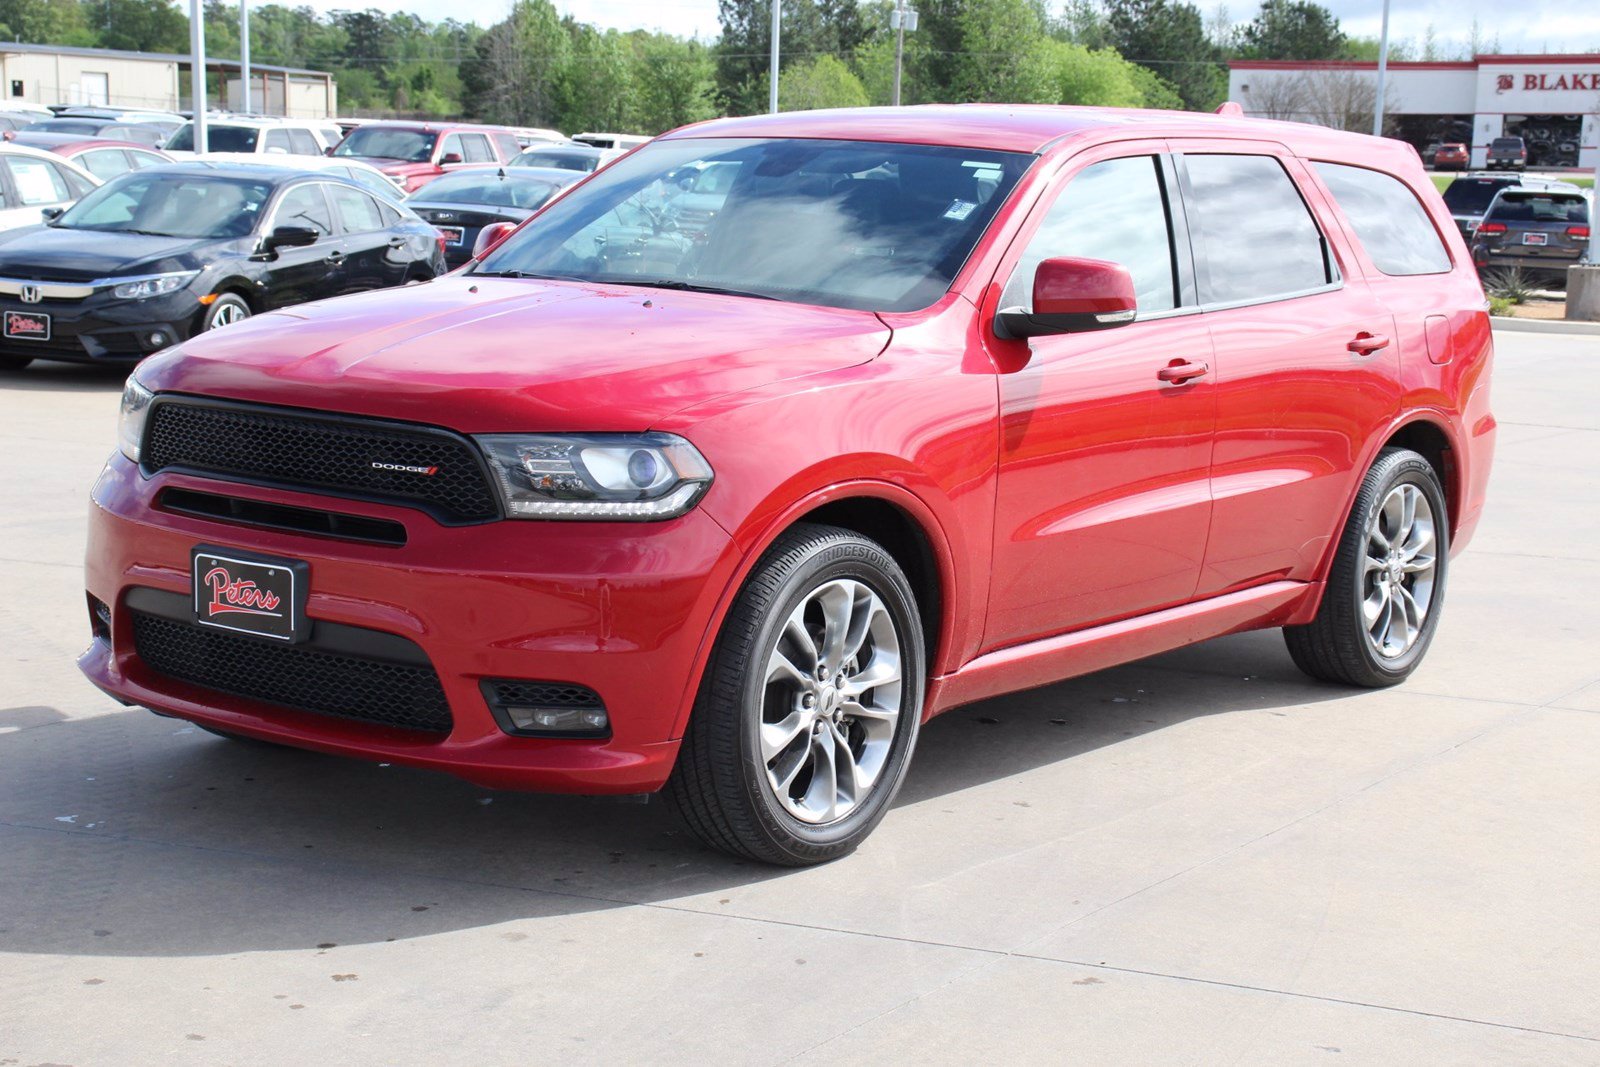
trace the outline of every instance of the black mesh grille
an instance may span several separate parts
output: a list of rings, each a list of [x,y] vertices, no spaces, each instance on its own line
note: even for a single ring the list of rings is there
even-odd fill
[[[431,666],[390,662],[321,650],[301,645],[279,645],[131,610],[136,653],[151,670],[202,687],[279,706],[413,730],[448,733],[453,719],[437,677]]]
[[[490,702],[501,707],[568,708],[601,708],[602,703],[598,694],[588,688],[569,684],[520,681],[492,681],[485,684]]]
[[[223,476],[417,505],[446,521],[475,522],[498,518],[497,498],[472,444],[451,433],[424,427],[389,426],[363,420],[296,414],[244,406],[158,401],[152,409],[142,452],[143,467],[152,473],[168,467],[190,468]],[[433,474],[377,468],[373,464],[434,470]]]

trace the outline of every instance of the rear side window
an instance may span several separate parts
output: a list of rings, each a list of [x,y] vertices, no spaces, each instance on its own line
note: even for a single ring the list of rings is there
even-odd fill
[[[1438,233],[1414,193],[1403,182],[1387,174],[1358,167],[1329,163],[1316,163],[1315,167],[1376,267],[1386,275],[1401,276],[1447,273],[1452,264]]]
[[[331,185],[329,189],[342,227],[346,233],[367,233],[385,228],[383,218],[376,202],[369,196],[359,190]]]
[[[1033,279],[1038,263],[1047,258],[1078,257],[1116,262],[1127,268],[1133,278],[1140,316],[1175,308],[1175,278],[1173,248],[1161,176],[1155,156],[1137,156],[1095,163],[1073,177],[1051,207],[1031,240],[1002,294],[1001,307],[1031,307]]]
[[[1337,278],[1324,239],[1292,179],[1275,157],[1254,155],[1184,155],[1192,193],[1191,230],[1199,251],[1201,303],[1229,303],[1269,299],[1323,287]]]
[[[1543,194],[1532,192],[1518,192],[1501,195],[1485,218],[1506,222],[1588,223],[1587,202],[1583,196],[1574,194]]]
[[[264,151],[287,154],[291,154],[291,144],[288,131],[284,129],[270,129],[265,132],[263,143]]]
[[[122,151],[118,149],[93,150],[82,154],[77,161],[94,175],[104,181],[118,176],[131,168],[129,161]]]
[[[480,134],[467,134],[462,137],[462,143],[465,150],[465,162],[491,162],[496,159],[487,137]]]
[[[296,186],[285,193],[279,204],[273,223],[274,227],[308,227],[314,229],[322,236],[329,236],[333,230],[332,220],[320,183],[309,183]]]
[[[23,206],[44,205],[60,203],[72,198],[62,173],[48,161],[14,157],[5,161],[11,172],[13,183]]]
[[[322,155],[322,150],[315,138],[310,131],[301,129],[290,129],[288,133],[294,154],[311,155]]]

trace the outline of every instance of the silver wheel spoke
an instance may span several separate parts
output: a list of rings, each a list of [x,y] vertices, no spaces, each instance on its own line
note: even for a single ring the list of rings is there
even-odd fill
[[[1403,483],[1391,489],[1368,521],[1366,554],[1362,566],[1362,620],[1371,649],[1386,660],[1402,656],[1414,647],[1426,628],[1438,564],[1435,516],[1427,495],[1415,484]]]
[[[809,680],[809,675],[801,671],[781,650],[775,650],[769,660],[766,681],[770,684],[782,678],[786,678],[797,684],[806,684]]]
[[[821,590],[815,598],[821,608],[824,622],[824,633],[820,658],[825,668],[831,673],[838,671],[844,663],[854,614],[854,589],[844,583],[833,583]]]
[[[761,741],[763,760],[769,764],[778,756],[791,746],[799,735],[810,728],[816,716],[802,711],[795,711],[779,723],[775,724],[762,723],[761,728]]]

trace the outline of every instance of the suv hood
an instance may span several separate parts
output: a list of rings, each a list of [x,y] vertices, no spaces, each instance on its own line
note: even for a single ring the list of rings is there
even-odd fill
[[[457,275],[422,285],[303,305],[207,333],[146,362],[137,375],[148,388],[429,423],[467,432],[642,431],[684,408],[730,393],[870,361],[884,349],[892,333],[875,314],[728,296],[621,286]]]
[[[44,226],[35,226],[0,232],[0,276],[48,281],[81,282],[117,276],[197,269],[208,256],[199,255],[212,246],[228,246],[232,239],[153,236]]]

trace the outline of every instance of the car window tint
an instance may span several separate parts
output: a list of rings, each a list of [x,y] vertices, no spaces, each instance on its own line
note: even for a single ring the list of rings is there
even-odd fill
[[[1118,262],[1129,270],[1134,282],[1140,314],[1172,309],[1176,304],[1173,248],[1158,162],[1154,156],[1138,156],[1097,162],[1072,178],[1050,209],[1025,250],[1002,295],[1001,307],[1031,307],[1034,274],[1039,262],[1047,258],[1076,257]]]
[[[291,152],[291,146],[287,129],[270,129],[264,132],[263,141],[263,150],[267,152],[275,152],[287,154]]]
[[[104,182],[129,170],[131,166],[123,151],[116,149],[105,149],[83,153],[74,160]]]
[[[329,189],[342,229],[348,233],[367,233],[384,228],[382,215],[372,197],[356,189],[329,185]]]
[[[1502,195],[1494,204],[1486,216],[1486,220],[1510,222],[1586,223],[1588,219],[1587,201],[1579,194],[1546,194],[1519,191]]]
[[[439,156],[441,163],[446,156],[454,155],[463,160],[465,159],[461,136],[457,134],[448,134],[442,141]]]
[[[333,229],[330,212],[319,184],[305,184],[294,187],[285,194],[278,207],[273,223],[273,227],[307,227],[315,229],[323,236],[331,234]]]
[[[62,173],[48,161],[12,157],[6,159],[21,205],[26,206],[55,204],[73,199]]]
[[[97,187],[96,185],[69,167],[53,163],[52,165],[56,169],[67,186],[71,197],[75,199],[83,197]]]
[[[1445,273],[1451,269],[1451,261],[1438,233],[1415,194],[1401,181],[1390,175],[1364,168],[1324,162],[1315,165],[1372,261],[1384,274],[1397,276]]]
[[[292,129],[288,131],[293,153],[304,155],[322,155],[322,150],[317,141],[310,131],[301,129]]]
[[[158,166],[169,161],[153,153],[130,149],[126,153],[133,169],[142,169],[147,167]]]
[[[462,141],[465,153],[464,158],[466,162],[490,162],[495,161],[495,156],[487,137],[480,134],[470,134],[462,136]]]
[[[394,226],[400,222],[402,218],[400,211],[386,203],[379,201],[378,207],[383,219],[383,228],[388,228]]]
[[[521,149],[515,137],[509,134],[496,134],[493,139],[499,151],[499,158],[506,161],[513,159],[520,153]]]
[[[1324,240],[1296,186],[1277,159],[1258,155],[1185,155],[1185,161],[1193,194],[1191,230],[1197,244],[1202,303],[1227,303],[1271,298],[1322,287],[1334,278]]]

